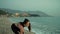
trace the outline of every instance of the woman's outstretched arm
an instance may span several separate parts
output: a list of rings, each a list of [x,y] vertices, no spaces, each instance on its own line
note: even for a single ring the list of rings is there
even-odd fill
[[[24,34],[24,29],[22,25],[20,24],[18,24],[18,26],[20,30],[19,34],[20,32],[20,34]]]

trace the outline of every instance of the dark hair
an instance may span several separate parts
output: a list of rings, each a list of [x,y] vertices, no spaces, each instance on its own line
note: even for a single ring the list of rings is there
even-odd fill
[[[29,23],[29,20],[25,18],[24,23],[25,25],[28,21]]]

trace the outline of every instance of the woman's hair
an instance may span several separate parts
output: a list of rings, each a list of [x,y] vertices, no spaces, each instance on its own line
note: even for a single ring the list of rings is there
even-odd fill
[[[25,23],[29,22],[29,20],[25,18],[24,22],[22,23],[27,24]]]

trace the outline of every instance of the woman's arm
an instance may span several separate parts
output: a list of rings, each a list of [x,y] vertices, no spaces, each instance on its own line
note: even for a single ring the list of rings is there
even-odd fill
[[[20,33],[19,31],[20,34],[24,34],[24,29],[22,25],[20,24],[18,24],[18,28],[20,29]]]

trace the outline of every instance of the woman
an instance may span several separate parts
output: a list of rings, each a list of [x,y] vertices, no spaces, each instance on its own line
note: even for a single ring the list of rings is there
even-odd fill
[[[24,22],[20,22],[16,24],[17,23],[13,23],[11,26],[12,31],[16,34],[24,34],[24,27],[26,27],[27,26],[30,33],[31,29],[31,25],[28,19],[25,19]]]

